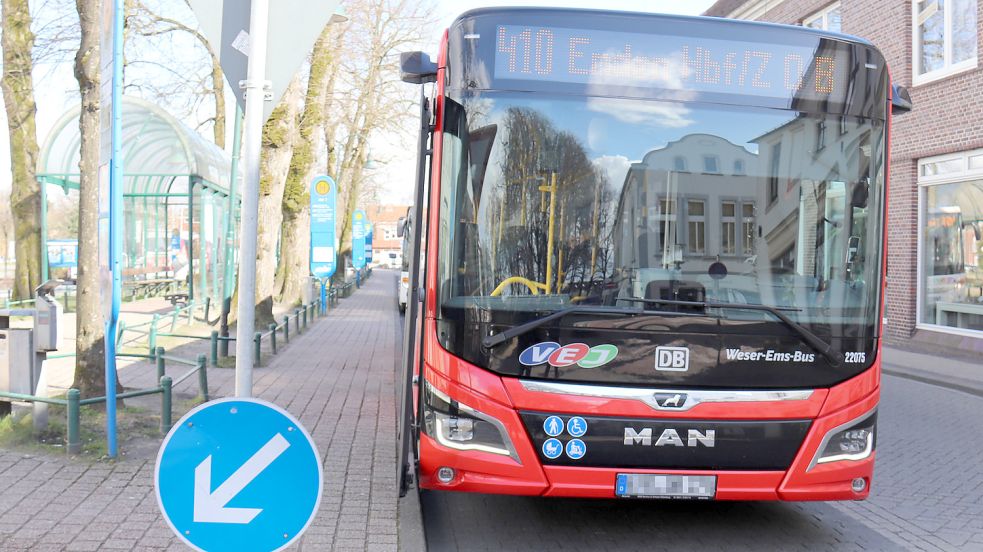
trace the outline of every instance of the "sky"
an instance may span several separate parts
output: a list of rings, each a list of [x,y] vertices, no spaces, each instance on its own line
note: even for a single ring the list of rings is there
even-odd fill
[[[510,0],[435,0],[435,11],[438,21],[432,43],[420,45],[435,57],[442,30],[447,28],[459,14],[472,9],[495,6],[523,6],[593,8],[628,11],[698,15],[712,4],[713,0],[595,0],[538,0],[534,1]],[[375,176],[382,184],[381,199],[383,203],[408,203],[412,196],[412,181],[407,181],[406,176],[415,174],[415,136],[408,148],[405,137],[378,137],[371,146]],[[35,69],[35,95],[38,106],[37,117],[38,140],[42,145],[54,122],[77,100],[76,84],[71,66],[62,67],[41,67]],[[0,172],[0,190],[9,190],[10,184],[9,151],[5,112],[0,109]],[[413,137],[413,122],[407,135]]]

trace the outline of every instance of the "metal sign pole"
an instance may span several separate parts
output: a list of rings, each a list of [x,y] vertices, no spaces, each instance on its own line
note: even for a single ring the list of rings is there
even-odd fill
[[[111,154],[109,170],[109,229],[108,267],[111,272],[111,298],[110,315],[107,321],[104,340],[105,348],[106,424],[107,430],[107,456],[114,459],[117,455],[116,412],[116,366],[117,334],[121,297],[122,217],[122,187],[121,130],[123,19],[124,9],[123,0],[113,0],[112,45],[112,63]]]
[[[269,0],[252,0],[250,15],[249,52],[246,81],[242,84],[246,94],[246,104],[243,137],[244,182],[241,201],[242,210],[240,224],[240,259],[235,381],[237,397],[250,397],[252,393],[253,347],[252,337],[255,329],[256,258],[261,141],[266,84],[264,71],[266,63],[269,4]]]

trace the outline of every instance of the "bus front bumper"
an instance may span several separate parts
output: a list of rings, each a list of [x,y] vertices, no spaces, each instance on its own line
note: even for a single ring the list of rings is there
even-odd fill
[[[506,377],[501,380],[502,389],[486,387],[494,376],[471,381],[482,386],[485,393],[478,393],[426,369],[426,379],[443,394],[499,421],[512,446],[512,455],[451,448],[425,433],[420,434],[419,474],[420,488],[481,493],[568,497],[616,498],[616,481],[619,474],[699,475],[715,477],[715,492],[711,498],[718,500],[863,500],[869,496],[876,454],[871,448],[863,458],[852,457],[817,463],[818,451],[827,445],[828,437],[875,411],[879,397],[879,368],[875,365],[868,371],[831,389],[818,391],[809,403],[801,405],[802,412],[790,412],[788,404],[734,404],[724,409],[717,405],[700,405],[685,414],[684,420],[734,420],[775,419],[776,415],[808,421],[808,430],[785,469],[663,469],[652,465],[640,466],[625,459],[628,467],[552,465],[543,456],[522,418],[529,406],[535,406],[537,411],[561,416],[614,417],[639,414],[637,406],[610,401],[595,404],[580,398],[564,401],[542,394],[526,395]],[[680,420],[663,412],[648,411],[652,421]],[[635,454],[635,450],[625,446],[625,455]],[[728,446],[725,440],[715,445],[722,448]]]

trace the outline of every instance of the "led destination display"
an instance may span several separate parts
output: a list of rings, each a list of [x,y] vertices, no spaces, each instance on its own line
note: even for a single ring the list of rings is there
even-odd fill
[[[846,85],[849,62],[845,50],[833,47],[833,41],[816,41],[820,45],[828,43],[828,48],[745,42],[678,36],[521,25],[498,25],[496,32],[494,75],[496,79],[508,79],[653,88],[686,91],[737,94],[779,98],[798,97],[821,100],[841,93]]]

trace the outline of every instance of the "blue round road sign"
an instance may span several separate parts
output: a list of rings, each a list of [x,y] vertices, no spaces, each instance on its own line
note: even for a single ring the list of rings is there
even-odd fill
[[[279,551],[295,541],[309,526],[320,503],[323,477],[322,468],[315,444],[305,429],[287,411],[267,402],[250,398],[228,398],[205,403],[190,411],[170,430],[159,450],[155,471],[155,488],[159,506],[169,526],[188,545],[198,550],[212,551],[239,550]]]

